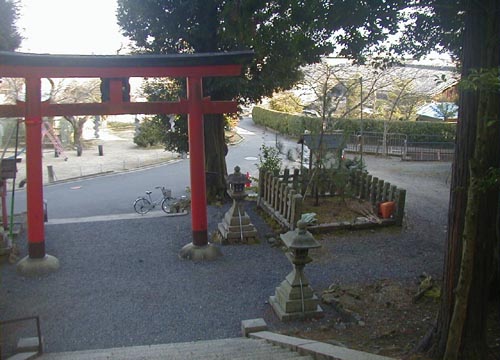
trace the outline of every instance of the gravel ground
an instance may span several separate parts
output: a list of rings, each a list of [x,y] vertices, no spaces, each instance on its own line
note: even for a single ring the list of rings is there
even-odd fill
[[[181,247],[191,241],[190,216],[159,218],[47,226],[47,252],[60,260],[62,268],[49,276],[39,279],[26,279],[16,275],[14,266],[4,265],[2,269],[2,288],[0,292],[1,318],[14,318],[35,315],[41,316],[43,334],[46,341],[46,351],[53,352],[187,341],[205,339],[236,337],[240,335],[240,323],[242,319],[261,317],[270,310],[265,303],[290,267],[280,249],[271,248],[265,241],[258,245],[222,247],[223,257],[216,261],[195,263],[179,259],[177,255]],[[210,228],[215,228],[225,209],[210,208]],[[260,229],[265,227],[254,212],[248,211]]]
[[[190,216],[46,226],[47,251],[61,260],[61,268],[56,273],[41,279],[25,279],[16,275],[14,266],[1,265],[0,319],[40,315],[47,352],[165,343],[240,336],[240,320],[263,317],[273,329],[283,329],[267,302],[268,298],[290,270],[291,266],[281,250],[272,247],[264,240],[257,246],[222,246],[224,256],[217,261],[197,263],[177,259],[179,248],[191,241]],[[317,294],[332,284],[366,283],[379,279],[415,279],[423,272],[436,276],[441,275],[449,190],[448,180],[451,167],[450,163],[411,163],[393,159],[366,157],[369,172],[407,190],[406,222],[403,228],[341,233],[322,237],[323,248],[313,253],[316,261],[306,267],[306,273]],[[246,206],[263,240],[269,229],[253,210],[253,204]],[[215,229],[226,208],[209,207],[209,229]],[[19,336],[23,331],[13,328],[2,335],[10,337]],[[25,244],[25,239],[20,239],[19,244]]]
[[[344,284],[370,282],[381,279],[415,279],[424,272],[438,278],[442,272],[449,193],[448,177],[451,171],[451,163],[403,162],[396,158],[386,159],[368,156],[366,160],[369,173],[407,190],[404,225],[400,228],[396,227],[374,230],[354,231],[322,236],[323,249],[314,252],[319,261],[308,266],[310,277],[315,279],[314,283],[318,289],[324,289],[333,283],[340,283]]]

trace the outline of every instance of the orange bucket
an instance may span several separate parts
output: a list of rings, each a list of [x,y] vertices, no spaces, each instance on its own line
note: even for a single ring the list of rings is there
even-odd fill
[[[394,201],[390,201],[388,202],[384,202],[379,205],[379,210],[380,214],[383,219],[387,219],[390,218],[394,211],[395,207],[395,203]]]

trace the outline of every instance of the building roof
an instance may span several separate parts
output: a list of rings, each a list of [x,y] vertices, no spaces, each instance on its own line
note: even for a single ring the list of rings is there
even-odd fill
[[[366,65],[357,65],[345,59],[337,59],[325,58],[322,63],[315,64],[304,67],[305,78],[310,80],[317,81],[318,85],[325,82],[324,68],[324,64],[329,66],[331,73],[329,82],[337,83],[355,80],[357,78],[363,78],[365,86],[370,87],[375,81],[377,90],[379,92],[389,91],[397,85],[398,80],[404,81],[408,80],[412,80],[411,87],[411,91],[418,95],[433,97],[456,85],[459,81],[460,75],[454,66],[432,65],[424,65],[409,63],[398,66],[394,66],[384,70],[379,69]],[[312,84],[306,84],[300,87],[301,97],[305,103],[314,102],[317,97],[311,89],[306,89]],[[309,83],[312,81],[305,81]]]
[[[448,102],[438,102],[426,104],[419,108],[416,113],[420,116],[428,118],[443,120],[446,119],[458,119],[458,107],[456,104]]]

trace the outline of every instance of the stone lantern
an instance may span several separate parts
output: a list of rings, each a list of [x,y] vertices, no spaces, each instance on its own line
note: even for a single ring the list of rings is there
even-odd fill
[[[249,181],[245,175],[241,173],[239,165],[234,168],[234,173],[229,175],[227,178],[227,182],[229,187],[228,192],[229,196],[233,199],[233,203],[231,207],[226,213],[221,223],[218,224],[219,239],[221,243],[226,244],[239,244],[237,243],[248,244],[255,243],[257,238],[257,232],[248,215],[245,211],[243,201],[247,195],[245,189],[245,184]]]
[[[275,295],[270,297],[270,303],[281,321],[295,320],[321,316],[323,310],[319,305],[319,299],[313,292],[303,271],[306,264],[312,261],[308,254],[309,249],[317,248],[321,246],[306,228],[307,222],[299,220],[297,224],[298,228],[281,235],[281,239],[289,250],[287,256],[293,265],[293,270],[277,288]]]

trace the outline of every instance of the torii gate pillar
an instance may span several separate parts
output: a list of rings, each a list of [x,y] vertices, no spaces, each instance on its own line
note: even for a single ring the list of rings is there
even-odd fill
[[[29,242],[28,245],[29,256],[22,259],[17,266],[17,271],[26,276],[43,275],[59,269],[59,260],[53,256],[46,254],[45,249],[44,221],[43,196],[43,182],[42,159],[41,155],[42,147],[41,127],[42,123],[41,79],[37,77],[26,77],[26,103],[25,114],[27,167],[26,165],[27,185],[27,211],[34,220],[30,222],[27,229]]]
[[[187,81],[187,90],[188,106],[189,110],[188,117],[189,150],[190,154],[190,177],[192,201],[191,206],[193,241],[182,248],[178,256],[184,259],[201,260],[213,260],[221,255],[220,249],[208,243],[206,197],[205,164],[204,141],[204,132],[202,98],[202,81],[201,77],[188,76]]]

